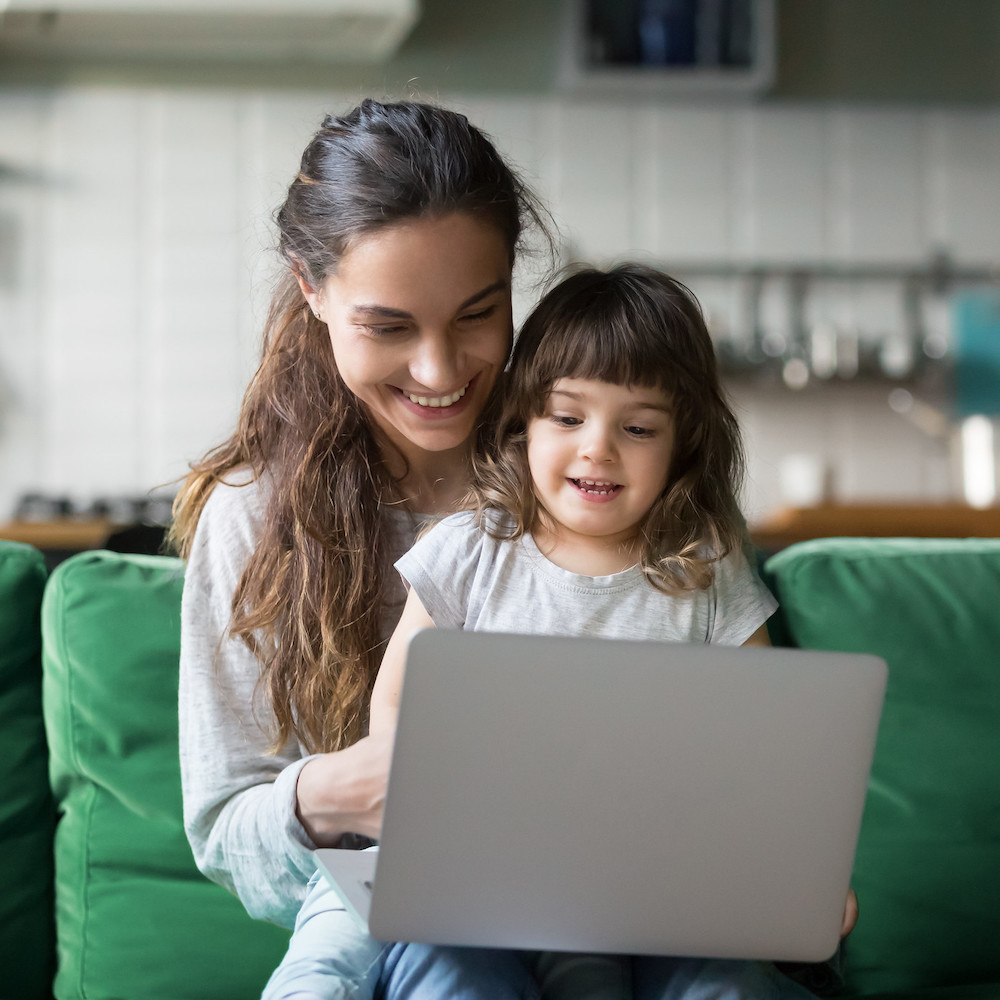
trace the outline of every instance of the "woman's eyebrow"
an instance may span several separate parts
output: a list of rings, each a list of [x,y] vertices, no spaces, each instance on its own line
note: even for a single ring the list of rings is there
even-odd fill
[[[351,315],[353,319],[361,316],[378,316],[383,318],[402,319],[413,319],[412,315],[407,311],[374,304],[354,305],[351,310]]]
[[[351,312],[352,317],[362,315],[374,315],[385,318],[398,319],[413,319],[412,314],[407,311],[377,304],[359,304],[352,307]],[[494,294],[507,288],[509,283],[504,279],[500,279],[470,297],[459,305],[457,311],[461,311]]]
[[[500,279],[480,291],[463,302],[459,307],[459,311],[469,307],[497,292],[506,290],[510,283],[505,279]]]

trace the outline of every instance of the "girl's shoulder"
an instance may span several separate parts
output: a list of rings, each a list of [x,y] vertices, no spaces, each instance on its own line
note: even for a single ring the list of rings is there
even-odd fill
[[[473,510],[464,510],[445,516],[419,537],[414,548],[426,552],[430,551],[455,557],[466,558],[494,550],[501,545],[509,533],[510,521],[503,513],[490,509],[480,513]]]
[[[495,508],[488,508],[482,511],[465,510],[446,516],[434,527],[443,531],[463,533],[473,536],[480,535],[500,541],[507,540],[514,534],[515,522],[507,513]]]

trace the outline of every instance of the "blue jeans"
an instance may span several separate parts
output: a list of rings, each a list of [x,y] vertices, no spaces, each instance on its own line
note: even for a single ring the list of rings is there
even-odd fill
[[[778,971],[773,964],[765,962],[663,957],[540,953],[534,963],[544,1000],[808,1000],[815,1000],[814,995]]]
[[[400,1000],[539,1000],[539,992],[524,953],[490,949],[441,947],[415,944],[388,944],[375,941],[354,921],[326,880],[318,875],[311,880],[307,897],[297,919],[287,953],[264,989],[262,1000]]]
[[[779,971],[770,962],[635,956],[632,961],[633,1000],[740,1000],[815,1000],[814,995]]]
[[[318,874],[312,879],[286,954],[266,986],[261,1000],[541,1000],[686,1000],[806,1000],[814,996],[768,963],[756,962],[637,956],[597,956],[554,953],[525,953],[511,950],[380,943],[371,938],[345,909],[329,883]]]

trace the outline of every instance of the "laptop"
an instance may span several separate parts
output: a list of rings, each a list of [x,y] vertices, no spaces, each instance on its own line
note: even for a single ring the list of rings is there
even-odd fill
[[[887,678],[886,662],[872,655],[784,649],[520,635],[430,629],[416,633],[409,647],[380,846],[364,852],[320,848],[316,859],[348,908],[376,939],[466,946],[821,962],[837,949]]]

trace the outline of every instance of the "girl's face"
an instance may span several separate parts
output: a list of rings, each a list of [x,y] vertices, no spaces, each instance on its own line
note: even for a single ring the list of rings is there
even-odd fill
[[[669,395],[657,388],[629,387],[595,380],[563,378],[554,383],[543,414],[529,421],[527,429],[527,458],[535,494],[548,516],[542,518],[540,545],[551,554],[578,546],[585,550],[633,555],[638,526],[667,485],[674,443],[674,426]]]
[[[509,252],[497,227],[468,214],[457,213],[441,217],[416,218],[359,239],[342,258],[336,273],[315,290],[300,281],[308,301],[328,327],[336,364],[346,385],[364,405],[375,426],[403,455],[411,467],[420,468],[429,456],[457,449],[464,453],[493,382],[506,363],[512,340]]]

